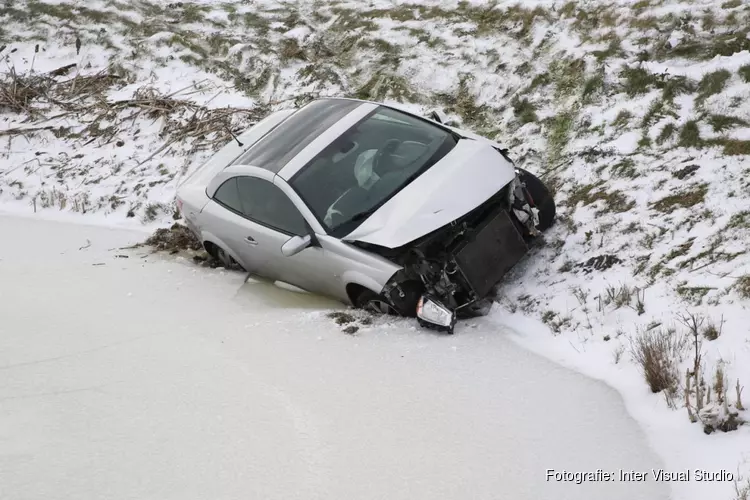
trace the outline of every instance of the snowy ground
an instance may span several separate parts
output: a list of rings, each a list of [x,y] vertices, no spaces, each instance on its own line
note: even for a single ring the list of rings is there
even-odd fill
[[[0,6],[0,73],[0,201],[5,210],[48,218],[79,218],[104,224],[150,227],[172,223],[174,187],[224,141],[268,111],[323,95],[343,95],[384,100],[421,112],[440,107],[466,127],[508,144],[519,165],[542,176],[555,189],[561,222],[546,235],[547,245],[534,253],[499,288],[499,303],[491,319],[524,332],[516,338],[527,347],[615,386],[668,464],[691,466],[695,459],[742,474],[738,486],[718,483],[709,498],[750,498],[750,426],[705,436],[704,427],[731,412],[748,421],[748,410],[739,410],[737,392],[750,385],[750,111],[750,5],[741,0],[552,1],[365,0],[290,2],[278,0],[202,0],[175,3],[145,0],[20,0]],[[650,389],[631,354],[632,345],[646,338],[670,344],[665,383]],[[674,484],[678,499],[706,498],[684,485]],[[683,321],[689,314],[701,321],[694,338]],[[50,72],[74,63],[67,73],[50,76]],[[744,407],[750,407],[750,392],[744,390]],[[699,340],[697,370],[693,340]]]
[[[344,334],[319,311],[338,306],[305,295],[260,284],[243,284],[244,275],[197,268],[188,261],[114,249],[142,240],[138,232],[0,216],[0,233],[18,244],[0,249],[0,473],[3,498],[72,500],[81,498],[187,500],[258,498],[269,499],[497,499],[667,499],[669,485],[653,481],[573,484],[546,481],[546,469],[577,471],[663,468],[614,390],[517,347],[504,331],[486,323],[460,329],[453,338],[414,330],[409,321],[375,325],[352,336]]]

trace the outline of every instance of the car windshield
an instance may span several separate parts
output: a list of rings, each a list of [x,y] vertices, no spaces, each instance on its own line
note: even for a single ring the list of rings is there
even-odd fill
[[[376,210],[454,148],[458,139],[456,135],[429,122],[386,107],[379,107],[376,111],[344,133],[310,162],[291,179],[290,184],[310,208],[329,234],[341,238],[352,231]]]

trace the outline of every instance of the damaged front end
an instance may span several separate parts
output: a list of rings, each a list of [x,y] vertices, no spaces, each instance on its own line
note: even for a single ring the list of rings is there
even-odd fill
[[[401,247],[392,249],[361,242],[354,243],[361,248],[381,255],[403,267],[383,289],[382,294],[399,314],[406,316],[416,316],[421,324],[452,332],[458,317],[474,315],[478,305],[490,295],[494,287],[503,277],[529,250],[528,241],[538,234],[538,213],[518,175],[514,180],[481,205],[453,222]]]

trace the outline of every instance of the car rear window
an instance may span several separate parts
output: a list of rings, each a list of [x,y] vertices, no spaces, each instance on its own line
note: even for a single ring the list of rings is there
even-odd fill
[[[322,133],[363,103],[362,102],[340,99],[321,99],[308,104],[290,116],[233,163],[237,165],[250,165],[268,170],[276,173],[301,151]]]
[[[241,202],[237,184],[237,178],[233,177],[224,182],[218,189],[214,195],[214,199],[222,204],[238,213],[242,213],[242,204]]]

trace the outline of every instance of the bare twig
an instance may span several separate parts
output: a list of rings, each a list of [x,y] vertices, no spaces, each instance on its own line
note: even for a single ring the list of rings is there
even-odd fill
[[[691,423],[696,423],[697,419],[691,408],[690,400],[691,384],[691,374],[689,368],[686,372],[685,385],[686,385],[684,393],[685,399],[685,404],[687,412]]]
[[[204,79],[198,82],[195,82],[185,87],[163,97],[167,98],[170,98],[182,92],[191,88],[195,88],[202,83],[206,81],[208,79]]]
[[[156,156],[175,142],[178,140],[174,139],[165,144],[157,150],[144,160],[140,162],[126,173],[126,175],[131,173],[141,166],[149,161]]]
[[[743,389],[740,385],[739,379],[737,379],[736,386],[735,385],[736,395],[736,403],[735,405],[737,409],[741,411],[745,409],[742,403],[741,396]]]

